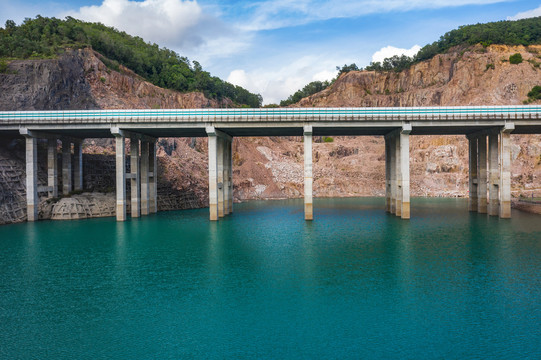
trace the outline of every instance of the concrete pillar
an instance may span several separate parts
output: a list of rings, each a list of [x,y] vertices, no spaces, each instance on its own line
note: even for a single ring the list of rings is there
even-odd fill
[[[82,141],[80,142],[74,142],[74,163],[73,167],[74,173],[74,190],[83,190],[83,168]]]
[[[312,126],[304,126],[304,206],[305,220],[313,220],[313,196],[312,187],[313,183],[312,166]]]
[[[487,139],[486,135],[482,135],[478,137],[478,203],[478,213],[487,213]]]
[[[391,141],[389,137],[385,135],[385,206],[386,212],[391,212],[391,181],[390,177],[391,169]]]
[[[157,146],[156,141],[152,141],[154,142],[149,143],[149,195],[149,209],[150,213],[157,213],[158,209],[158,191],[157,187],[158,179],[158,173],[157,150]]]
[[[149,156],[149,141],[141,141],[141,160],[140,164],[141,180],[141,215],[144,216],[148,215],[150,213],[150,209],[149,202],[150,204],[149,191],[149,165],[150,161]]]
[[[396,170],[396,196],[395,203],[396,201],[395,212],[396,216],[401,217],[402,213],[402,197],[403,193],[402,188],[402,176],[401,169],[402,171],[401,162],[401,138],[399,132],[394,135],[395,139],[395,148],[396,160],[395,164]]]
[[[224,217],[225,212],[224,205],[224,161],[225,145],[226,139],[218,136],[217,139],[217,183],[218,181],[217,187],[218,191],[217,192],[218,199],[217,201],[218,215],[220,218]]]
[[[410,177],[409,154],[409,135],[411,131],[411,125],[408,124],[403,126],[403,128],[399,135],[400,139],[400,170],[401,192],[400,199],[401,197],[401,215],[400,213],[402,219],[410,219]]]
[[[37,188],[37,138],[26,136],[26,186],[27,208],[27,219],[32,222],[38,220],[38,208],[39,200]]]
[[[397,169],[396,162],[397,164],[396,143],[396,139],[394,135],[389,135],[389,144],[390,166],[390,214],[396,214],[396,207],[397,185]]]
[[[139,154],[139,140],[135,138],[130,138],[130,170],[131,176],[130,180],[131,184],[131,217],[140,217],[140,177]]]
[[[228,160],[229,168],[229,172],[228,176],[229,180],[229,214],[233,213],[233,204],[234,196],[233,189],[234,191],[233,182],[233,138],[229,143],[228,150],[229,156]]]
[[[229,204],[230,198],[230,177],[229,172],[230,164],[229,155],[230,157],[231,142],[228,140],[224,140],[224,145],[223,168],[223,182],[224,204],[224,215],[228,215],[230,212],[230,208]]]
[[[218,142],[218,138],[213,128],[207,129],[208,137],[208,153],[209,159],[208,158],[209,187],[209,201],[210,221],[218,221],[218,175],[217,162]]]
[[[48,151],[47,153],[48,175],[48,185],[51,189],[49,192],[49,198],[53,197],[54,198],[58,197],[58,175],[57,138],[49,138],[47,146]]]
[[[72,190],[72,169],[71,148],[71,144],[69,140],[63,139],[62,142],[62,172],[63,194],[68,195]]]
[[[468,136],[469,148],[469,198],[468,207],[469,211],[474,212],[478,212],[478,168],[477,164],[478,156],[478,141],[477,137],[472,136]]]
[[[488,214],[491,216],[498,216],[499,212],[499,172],[500,172],[498,160],[498,133],[490,133],[488,137],[489,146],[488,147],[488,167],[489,189],[489,195]]]
[[[500,134],[500,154],[501,158],[500,169],[500,218],[511,218],[511,159],[510,146],[511,148],[510,134],[514,129],[514,124],[506,124],[506,125]]]
[[[125,150],[125,138],[122,136],[115,136],[116,146],[116,215],[117,221],[126,221],[126,191]]]

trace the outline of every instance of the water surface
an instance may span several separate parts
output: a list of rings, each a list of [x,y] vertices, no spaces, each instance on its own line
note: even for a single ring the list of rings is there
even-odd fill
[[[384,212],[384,199],[358,199],[315,199],[315,222],[303,221],[302,200],[253,202],[237,205],[233,215],[217,223],[208,222],[208,209],[166,212],[118,224],[113,218],[62,222],[45,221],[0,227],[0,359],[237,359],[241,358],[344,359],[379,358],[424,359],[541,358],[541,217],[515,211],[510,221],[467,212],[467,201],[450,199],[413,199],[411,221],[401,220]]]

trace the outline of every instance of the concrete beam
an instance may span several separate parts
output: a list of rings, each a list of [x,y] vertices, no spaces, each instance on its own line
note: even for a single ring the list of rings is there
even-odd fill
[[[304,193],[304,206],[305,220],[313,220],[313,180],[312,165],[313,167],[312,158],[312,126],[308,125],[304,127]]]
[[[127,138],[140,140],[142,141],[155,142],[157,139],[154,137],[139,133],[131,131],[121,129],[118,127],[111,127],[110,130],[112,135],[116,137],[120,136],[123,137]]]

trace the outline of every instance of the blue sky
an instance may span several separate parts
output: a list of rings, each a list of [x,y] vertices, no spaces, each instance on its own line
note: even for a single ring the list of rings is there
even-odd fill
[[[25,17],[52,16],[63,18],[67,15],[89,21],[98,21],[174,50],[190,59],[199,61],[205,69],[215,75],[263,95],[265,103],[278,102],[311,81],[331,79],[336,73],[335,66],[354,62],[359,66],[367,66],[371,61],[401,53],[414,54],[419,47],[436,40],[446,32],[462,25],[535,16],[541,16],[541,2],[521,0],[343,0],[261,0],[257,1],[237,0],[226,1],[210,0],[191,1],[187,0],[78,0],[74,1],[56,0],[0,0],[0,25],[10,18],[20,24]]]

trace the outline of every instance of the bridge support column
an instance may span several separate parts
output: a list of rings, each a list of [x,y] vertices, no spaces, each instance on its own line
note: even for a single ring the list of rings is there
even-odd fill
[[[224,215],[229,215],[231,212],[231,195],[232,191],[231,184],[231,148],[232,142],[228,140],[224,140],[224,172],[223,176],[224,182],[223,180],[224,188]]]
[[[478,138],[478,147],[477,168],[478,172],[477,176],[478,180],[478,213],[487,213],[487,135],[480,135]]]
[[[208,135],[208,155],[209,157],[208,162],[209,184],[209,201],[210,221],[218,221],[218,163],[217,159],[218,151],[218,138],[214,127],[207,127],[206,131]]]
[[[409,147],[409,135],[412,129],[410,124],[404,124],[399,136],[400,150],[399,148],[400,156],[400,184],[399,182],[401,204],[400,205],[401,210],[400,215],[402,219],[410,219],[410,184]]]
[[[304,206],[305,220],[313,220],[313,181],[312,166],[313,168],[312,159],[312,126],[308,125],[309,126],[304,126]]]
[[[396,140],[395,136],[391,134],[388,135],[389,143],[389,163],[390,167],[389,172],[390,178],[389,183],[390,181],[390,214],[396,214],[396,208],[397,186],[397,167]]]
[[[488,136],[488,170],[489,192],[488,214],[491,216],[498,216],[499,212],[499,175],[498,150],[499,152],[498,143],[498,132],[491,132]]]
[[[74,190],[83,190],[83,166],[82,141],[74,142],[74,163],[73,167],[74,173]]]
[[[125,148],[125,137],[120,135],[115,135],[116,155],[116,215],[117,221],[126,221],[126,169]]]
[[[131,194],[131,217],[140,217],[140,202],[141,204],[140,195],[140,173],[139,144],[139,140],[134,137],[130,137],[130,172]]]
[[[217,179],[218,199],[217,203],[218,209],[218,218],[224,218],[225,209],[224,204],[225,200],[224,193],[225,192],[224,185],[224,170],[225,144],[226,140],[220,137],[217,137]]]
[[[55,138],[48,139],[47,150],[48,180],[48,186],[50,189],[48,195],[49,198],[54,198],[58,197],[58,168],[57,145],[57,139]]]
[[[233,212],[234,191],[233,180],[233,139],[230,140],[228,149],[229,151],[229,156],[228,160],[229,168],[229,212],[231,215]]]
[[[396,181],[395,214],[397,217],[401,217],[402,213],[402,174],[401,169],[402,171],[401,164],[401,138],[400,133],[395,133],[394,138],[395,136],[395,153]]]
[[[386,212],[391,212],[391,181],[390,177],[391,171],[391,139],[387,136],[385,136],[385,202],[385,206]]]
[[[26,187],[27,209],[27,221],[32,222],[38,220],[38,208],[39,202],[37,182],[37,173],[38,169],[37,162],[37,140],[35,137],[29,136],[25,136],[26,148],[25,150],[26,154]]]
[[[500,165],[500,218],[511,218],[511,172],[510,135],[514,128],[514,124],[508,122],[500,133],[500,156],[501,160]]]
[[[150,201],[149,192],[149,165],[150,161],[149,154],[149,142],[142,140],[141,143],[141,154],[140,169],[141,175],[140,179],[141,193],[141,215],[144,216],[149,215],[150,211],[150,207],[149,205]]]
[[[157,151],[157,147],[156,140],[152,140],[154,141],[149,142],[149,188],[149,213],[157,213],[158,209],[158,191],[157,187],[158,179],[158,172]]]
[[[62,177],[63,191],[63,195],[68,195],[72,190],[72,170],[71,147],[71,142],[67,139],[62,139]]]
[[[477,179],[478,171],[477,161],[478,159],[478,141],[477,137],[473,136],[467,136],[469,144],[469,196],[468,207],[469,211],[474,212],[478,212],[478,177]]]

